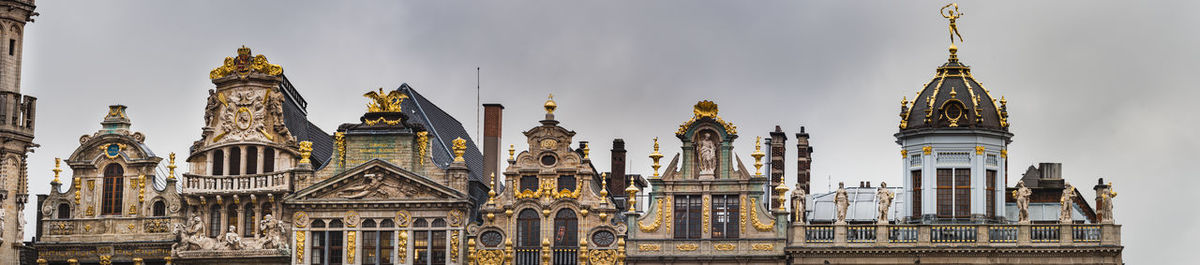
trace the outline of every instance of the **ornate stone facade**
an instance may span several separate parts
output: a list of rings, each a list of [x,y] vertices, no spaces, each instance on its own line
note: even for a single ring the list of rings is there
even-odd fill
[[[760,144],[754,153],[756,172],[749,172],[733,151],[733,142],[737,137],[736,126],[719,118],[717,105],[710,101],[701,101],[695,105],[692,118],[682,125],[675,135],[682,143],[681,153],[675,155],[660,177],[657,172],[650,178],[651,188],[646,212],[627,212],[625,224],[638,229],[629,229],[628,264],[706,263],[711,264],[786,264],[782,250],[786,242],[788,215],[786,208],[770,208],[772,200],[781,205],[787,189],[781,185],[776,190],[778,197],[767,197],[761,189],[771,181],[761,173],[763,151]],[[653,160],[656,171],[660,157],[656,138]]]
[[[0,44],[0,50],[7,50],[8,54],[0,58],[0,139],[4,139],[0,144],[0,264],[12,264],[20,262],[20,252],[27,247],[24,242],[25,236],[31,226],[26,223],[24,214],[28,200],[28,175],[26,169],[28,155],[37,145],[33,143],[36,104],[37,98],[21,94],[21,77],[24,33],[26,23],[33,22],[33,17],[38,15],[33,0],[5,0],[0,2],[0,30],[0,39],[10,40]]]
[[[483,223],[472,230],[468,251],[477,264],[617,264],[623,262],[623,251],[626,226],[616,220],[618,212],[603,186],[608,183],[600,181],[589,156],[590,146],[581,141],[578,148],[572,148],[574,132],[560,126],[553,113],[558,105],[551,99],[544,104],[547,113],[541,125],[524,132],[528,147],[514,156],[514,149],[510,149],[508,166],[504,171],[506,190],[492,194],[480,211],[484,214]]]
[[[158,263],[168,256],[175,239],[174,233],[184,221],[181,196],[177,190],[177,179],[175,175],[174,152],[169,155],[167,176],[157,175],[156,168],[164,161],[145,145],[146,135],[130,130],[131,123],[124,105],[114,105],[109,108],[99,131],[81,136],[78,148],[63,161],[56,160],[50,194],[39,196],[39,209],[38,222],[41,226],[37,249],[39,258],[56,263],[65,263],[69,258],[85,263],[97,263],[104,257],[113,262],[131,262],[135,259]],[[69,185],[63,191],[60,177],[60,162],[64,162],[71,168],[71,175],[66,178]]]

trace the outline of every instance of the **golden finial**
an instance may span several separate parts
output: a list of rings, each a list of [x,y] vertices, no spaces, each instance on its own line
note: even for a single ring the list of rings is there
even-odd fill
[[[762,157],[766,155],[761,151],[761,141],[762,141],[761,137],[757,137],[755,144],[755,152],[750,155],[755,158],[755,165],[756,171],[755,175],[761,175],[761,168],[763,165],[762,161]]]
[[[602,173],[601,180],[602,178],[601,189],[601,197],[607,197],[608,195],[608,189],[607,182],[608,174],[606,173]]]
[[[777,200],[779,201],[779,206],[778,211],[787,211],[785,207],[787,199],[785,195],[789,189],[782,181],[774,188],[776,193],[778,196]]]
[[[547,114],[551,114],[555,111],[557,106],[553,98],[553,94],[549,94],[548,98],[544,105],[545,111],[546,109]]]
[[[514,157],[515,149],[513,144],[510,144],[510,148],[508,149],[509,155],[508,161],[509,160],[511,161],[516,159]]]
[[[498,186],[496,183],[495,173],[491,173],[490,176],[492,184],[492,188],[488,191],[489,198],[487,203],[490,205],[495,205],[495,201],[494,200],[496,195],[496,191],[495,191]]]
[[[54,172],[54,178],[51,183],[60,183],[59,177],[60,173],[62,170],[60,166],[61,162],[61,158],[55,158],[55,168],[51,170]]]
[[[654,144],[653,148],[654,152],[648,156],[653,160],[652,167],[654,171],[653,177],[658,177],[659,175],[658,169],[661,167],[659,161],[663,156],[659,151],[658,137],[654,137]]]
[[[904,149],[902,149],[901,152],[902,158],[906,158],[908,157],[907,155],[908,151]]]
[[[452,141],[453,147],[453,151],[455,155],[453,162],[465,162],[463,156],[467,148],[466,145],[466,140],[460,137],[458,137]]]
[[[636,199],[637,193],[641,191],[634,185],[634,178],[630,177],[629,180],[629,184],[625,190],[626,194],[628,198],[628,212],[635,212]]]
[[[301,164],[307,164],[311,163],[310,158],[312,150],[312,141],[301,141],[299,144],[299,150],[301,158],[299,162]]]
[[[282,74],[282,68],[278,65],[269,63],[266,57],[262,55],[252,55],[251,49],[244,46],[237,49],[237,57],[226,57],[222,65],[210,71],[210,79],[216,79],[231,75],[235,75],[243,79],[253,72],[273,76],[277,76]]]
[[[175,174],[175,170],[177,167],[175,164],[175,153],[173,153],[175,152],[169,153],[169,162],[168,166],[169,172],[168,180],[174,180],[176,179]]]

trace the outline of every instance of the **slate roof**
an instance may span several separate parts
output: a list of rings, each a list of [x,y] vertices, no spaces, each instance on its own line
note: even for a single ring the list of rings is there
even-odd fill
[[[402,102],[402,109],[409,117],[409,121],[422,124],[430,133],[433,159],[434,164],[443,169],[447,168],[453,160],[452,141],[458,137],[466,140],[467,149],[463,157],[469,169],[468,182],[470,187],[469,196],[477,203],[485,200],[489,189],[486,181],[482,175],[483,169],[483,157],[481,152],[461,123],[414,89],[405,82],[396,89],[410,97]]]
[[[313,143],[312,147],[313,149],[310,159],[314,169],[318,170],[327,165],[332,155],[334,147],[332,136],[321,129],[307,119],[307,113],[306,109],[307,103],[303,98],[295,89],[284,75],[280,85],[280,89],[285,99],[283,106],[283,110],[284,124],[292,135],[299,141],[309,141]]]
[[[932,128],[950,128],[949,123],[943,116],[943,105],[952,99],[963,103],[962,118],[954,129],[984,129],[1007,132],[1008,128],[1000,123],[1001,118],[996,103],[989,93],[972,75],[970,67],[958,61],[957,56],[952,54],[949,60],[937,69],[935,76],[920,92],[915,98],[911,98],[912,102],[910,113],[907,117],[907,127],[901,129],[900,132]],[[930,123],[925,123],[927,109],[930,111]],[[931,107],[931,98],[933,102]]]

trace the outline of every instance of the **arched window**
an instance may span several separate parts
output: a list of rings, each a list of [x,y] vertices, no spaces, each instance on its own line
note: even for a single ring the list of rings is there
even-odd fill
[[[228,232],[228,226],[237,226],[239,223],[239,218],[238,207],[232,204],[227,207],[227,221],[226,226],[222,227],[221,234]],[[232,232],[236,232],[236,230]]]
[[[153,216],[158,217],[166,216],[166,207],[164,202],[160,200],[161,201],[156,201],[154,202],[152,207],[153,211]]]
[[[71,214],[69,204],[63,203],[58,205],[57,210],[57,218],[60,219],[69,219]]]
[[[122,206],[123,180],[123,167],[118,164],[114,163],[106,166],[104,172],[102,211],[102,215],[120,215]]]
[[[258,151],[257,147],[253,146],[249,146],[246,150],[246,171],[245,169],[246,174],[257,174],[257,170],[258,164],[257,160],[258,158]]]
[[[275,157],[275,150],[270,147],[265,147],[263,151],[263,173],[269,173],[274,171]]]
[[[242,171],[241,168],[241,148],[236,146],[231,148],[230,147],[229,158],[229,175],[240,175]]]
[[[540,219],[536,210],[530,209],[525,209],[518,214],[517,224],[518,246],[523,247],[540,247]]]
[[[577,218],[575,212],[570,209],[562,209],[555,215],[554,240],[554,245],[561,247],[578,247],[578,233]]]
[[[225,160],[224,155],[224,150],[218,149],[213,151],[211,162],[211,175],[215,176],[219,176],[224,174],[224,164]]]
[[[255,236],[256,224],[255,212],[253,208],[253,204],[247,203],[244,207],[243,214],[245,215],[242,220],[244,220],[242,229],[243,231],[243,237],[249,238]]]
[[[219,205],[213,204],[210,209],[209,232],[209,236],[215,238],[219,236],[222,230],[221,227],[221,210]]]

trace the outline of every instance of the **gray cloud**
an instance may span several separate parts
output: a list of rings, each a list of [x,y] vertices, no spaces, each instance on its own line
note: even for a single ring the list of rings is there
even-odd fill
[[[353,6],[331,1],[279,2],[40,1],[38,22],[28,25],[22,92],[39,97],[37,143],[43,145],[30,158],[31,193],[47,193],[53,157],[66,157],[77,145],[78,135],[95,132],[108,104],[127,104],[135,129],[147,134],[147,142],[158,154],[183,153],[198,136],[206,90],[212,88],[206,73],[243,43],[280,65],[310,103],[310,118],[327,130],[357,119],[364,109],[363,91],[407,82],[470,127],[475,123],[474,67],[482,67],[482,101],[506,104],[504,144],[524,145],[520,132],[538,124],[545,95],[554,92],[562,125],[579,133],[575,139],[592,141],[595,161],[607,161],[611,138],[627,140],[632,170],[648,174],[651,137],[660,137],[668,160],[679,148],[672,134],[697,100],[710,99],[720,104],[722,116],[740,127],[736,151],[749,162],[755,136],[763,136],[777,124],[793,134],[803,124],[814,137],[814,188],[821,191],[830,181],[900,181],[898,146],[894,142],[900,97],[914,95],[947,57],[946,22],[935,13],[944,2],[714,2],[674,1],[586,2],[358,2]],[[1125,260],[1149,264],[1184,263],[1200,232],[1194,224],[1200,215],[1183,204],[1200,181],[1182,169],[1197,160],[1195,104],[1200,35],[1193,30],[1200,18],[1179,12],[1198,8],[1197,3],[1147,4],[1124,1],[987,2],[963,1],[961,57],[993,94],[1009,98],[1013,138],[1009,164],[1015,173],[1038,161],[1063,162],[1067,180],[1087,188],[1100,176],[1118,184],[1117,221],[1124,224]],[[1014,183],[1019,172],[1006,177]]]

